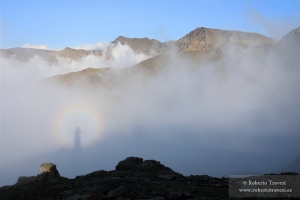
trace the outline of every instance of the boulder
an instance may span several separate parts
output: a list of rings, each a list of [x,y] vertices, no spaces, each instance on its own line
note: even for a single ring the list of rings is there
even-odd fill
[[[36,177],[37,180],[44,181],[48,181],[52,182],[59,181],[60,179],[60,175],[57,169],[56,170],[56,165],[52,163],[42,163],[40,167],[40,171],[38,175]]]
[[[116,167],[116,170],[131,170],[137,168],[137,165],[141,164],[142,162],[143,164],[143,160],[142,158],[134,157],[128,157],[124,160],[119,162]]]
[[[160,170],[172,171],[170,168],[166,167],[159,162],[160,161],[152,160],[145,160],[144,162],[142,158],[134,157],[128,157],[124,160],[119,162],[117,166],[116,165],[116,170],[133,170],[152,171],[162,171]]]

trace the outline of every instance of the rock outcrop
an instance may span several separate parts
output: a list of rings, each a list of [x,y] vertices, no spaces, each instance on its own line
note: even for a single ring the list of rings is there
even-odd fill
[[[36,176],[28,176],[30,177],[23,176],[19,177],[17,183],[15,184],[16,186],[21,185],[27,184],[34,181],[45,182],[56,182],[60,181],[61,178],[59,173],[57,169],[56,170],[56,165],[52,163],[42,163],[40,167],[39,174]]]
[[[46,181],[53,181],[53,182],[61,180],[60,179],[60,175],[57,169],[56,170],[56,165],[52,163],[42,163],[40,167],[40,171],[38,175],[36,177],[37,180]]]

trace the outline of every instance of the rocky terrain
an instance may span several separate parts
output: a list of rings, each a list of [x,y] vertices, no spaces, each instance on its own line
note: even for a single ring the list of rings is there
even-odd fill
[[[0,187],[0,199],[67,199],[71,200],[84,199],[96,200],[107,199],[153,199],[157,200],[172,199],[229,199],[228,178],[216,178],[205,175],[196,175],[184,176],[163,165],[159,161],[151,160],[146,160],[136,157],[129,157],[124,160],[119,162],[114,170],[110,171],[99,170],[82,176],[78,176],[73,179],[70,179],[60,176],[55,164],[49,163],[45,163],[41,165],[39,174],[37,176],[25,177],[20,177],[15,185]],[[284,173],[287,174],[297,175],[297,173]]]

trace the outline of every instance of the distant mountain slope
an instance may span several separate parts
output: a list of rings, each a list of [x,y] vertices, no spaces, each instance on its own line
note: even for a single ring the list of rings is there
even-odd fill
[[[100,69],[88,68],[83,70],[62,75],[59,75],[47,78],[41,81],[49,82],[47,81],[57,81],[62,84],[69,87],[81,87],[80,83],[81,84],[85,84],[85,87],[89,86],[94,87],[103,86],[107,86],[112,87],[116,85],[122,85],[123,81],[129,80],[137,74],[142,74],[146,77],[151,77],[167,67],[172,67],[174,63],[173,56],[178,58],[182,61],[186,60],[190,66],[180,65],[180,67],[188,67],[191,69],[194,67],[198,67],[199,62],[212,61],[216,60],[220,56],[219,52],[213,51],[208,53],[204,53],[199,51],[186,51],[184,52],[177,52],[174,54],[165,54],[154,56],[139,63],[130,67],[118,70],[116,70],[109,68],[98,68]],[[202,60],[202,55],[206,57],[205,61]],[[122,77],[122,79],[119,78]]]
[[[289,63],[288,66],[290,68],[294,67],[295,68],[299,68],[300,58],[300,27],[297,28],[292,30],[281,39],[276,46],[277,53],[280,55],[284,55],[285,59],[286,62]]]
[[[161,54],[166,53],[168,49],[168,45],[167,43],[163,43],[157,40],[153,39],[150,40],[149,38],[129,38],[121,36],[120,36],[113,41],[112,42],[113,44],[117,44],[119,42],[123,45],[127,44],[128,45],[135,51],[139,53],[143,52],[144,53],[150,55]]]
[[[58,51],[45,50],[41,49],[25,48],[18,48],[4,49],[0,49],[1,56],[8,58],[13,57],[18,60],[23,61],[27,61],[32,58],[36,55],[41,57],[46,60],[50,62],[55,62],[56,58],[57,57],[70,58],[68,59],[76,60],[89,55],[101,56],[102,55],[102,51],[98,50],[89,50],[91,51],[81,49],[77,50],[66,47],[65,49]]]
[[[89,55],[102,56],[102,51],[100,50],[86,50],[80,49],[78,50],[67,47],[64,49],[56,52],[52,52],[47,55],[47,59],[50,61],[54,61],[57,56],[60,57],[68,58],[73,60],[77,60],[81,58]]]
[[[297,28],[292,30],[288,33],[289,34],[284,35],[282,39],[278,42],[278,48],[282,50],[283,51],[288,51],[289,53],[293,51],[293,52],[299,54],[299,52],[295,52],[300,50],[300,27]]]
[[[110,80],[109,79],[109,73],[112,73],[112,70],[108,68],[104,68],[96,69],[92,68],[88,68],[83,70],[62,75],[58,75],[41,80],[45,83],[53,81],[57,81],[66,85],[67,86],[74,86],[76,87],[83,83],[92,83],[87,85],[93,86],[93,85],[97,87],[98,85],[104,86],[108,84]]]
[[[27,48],[12,48],[8,49],[0,49],[0,52],[1,56],[8,58],[12,57],[16,57],[14,58],[21,61],[26,61],[31,58],[32,58],[36,55],[41,56],[41,57],[46,58],[48,54],[52,53],[56,52],[55,51],[39,49]]]
[[[283,45],[281,44],[290,44],[291,42],[294,43],[296,42],[298,45],[300,42],[300,27],[297,28],[292,30],[281,39],[279,43],[279,44]]]

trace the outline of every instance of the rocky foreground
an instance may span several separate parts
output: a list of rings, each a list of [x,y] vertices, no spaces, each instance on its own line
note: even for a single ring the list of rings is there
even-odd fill
[[[20,177],[15,185],[0,187],[0,199],[63,199],[76,200],[80,199],[97,200],[102,200],[116,199],[120,200],[135,199],[151,199],[155,200],[176,199],[229,199],[228,178],[215,178],[205,175],[198,175],[184,176],[163,165],[159,162],[154,160],[145,160],[135,157],[129,157],[124,160],[119,162],[115,170],[109,171],[102,170],[93,172],[89,174],[70,179],[61,176],[57,170],[55,165],[51,163],[45,163],[41,165],[39,174],[37,176],[25,177]]]

